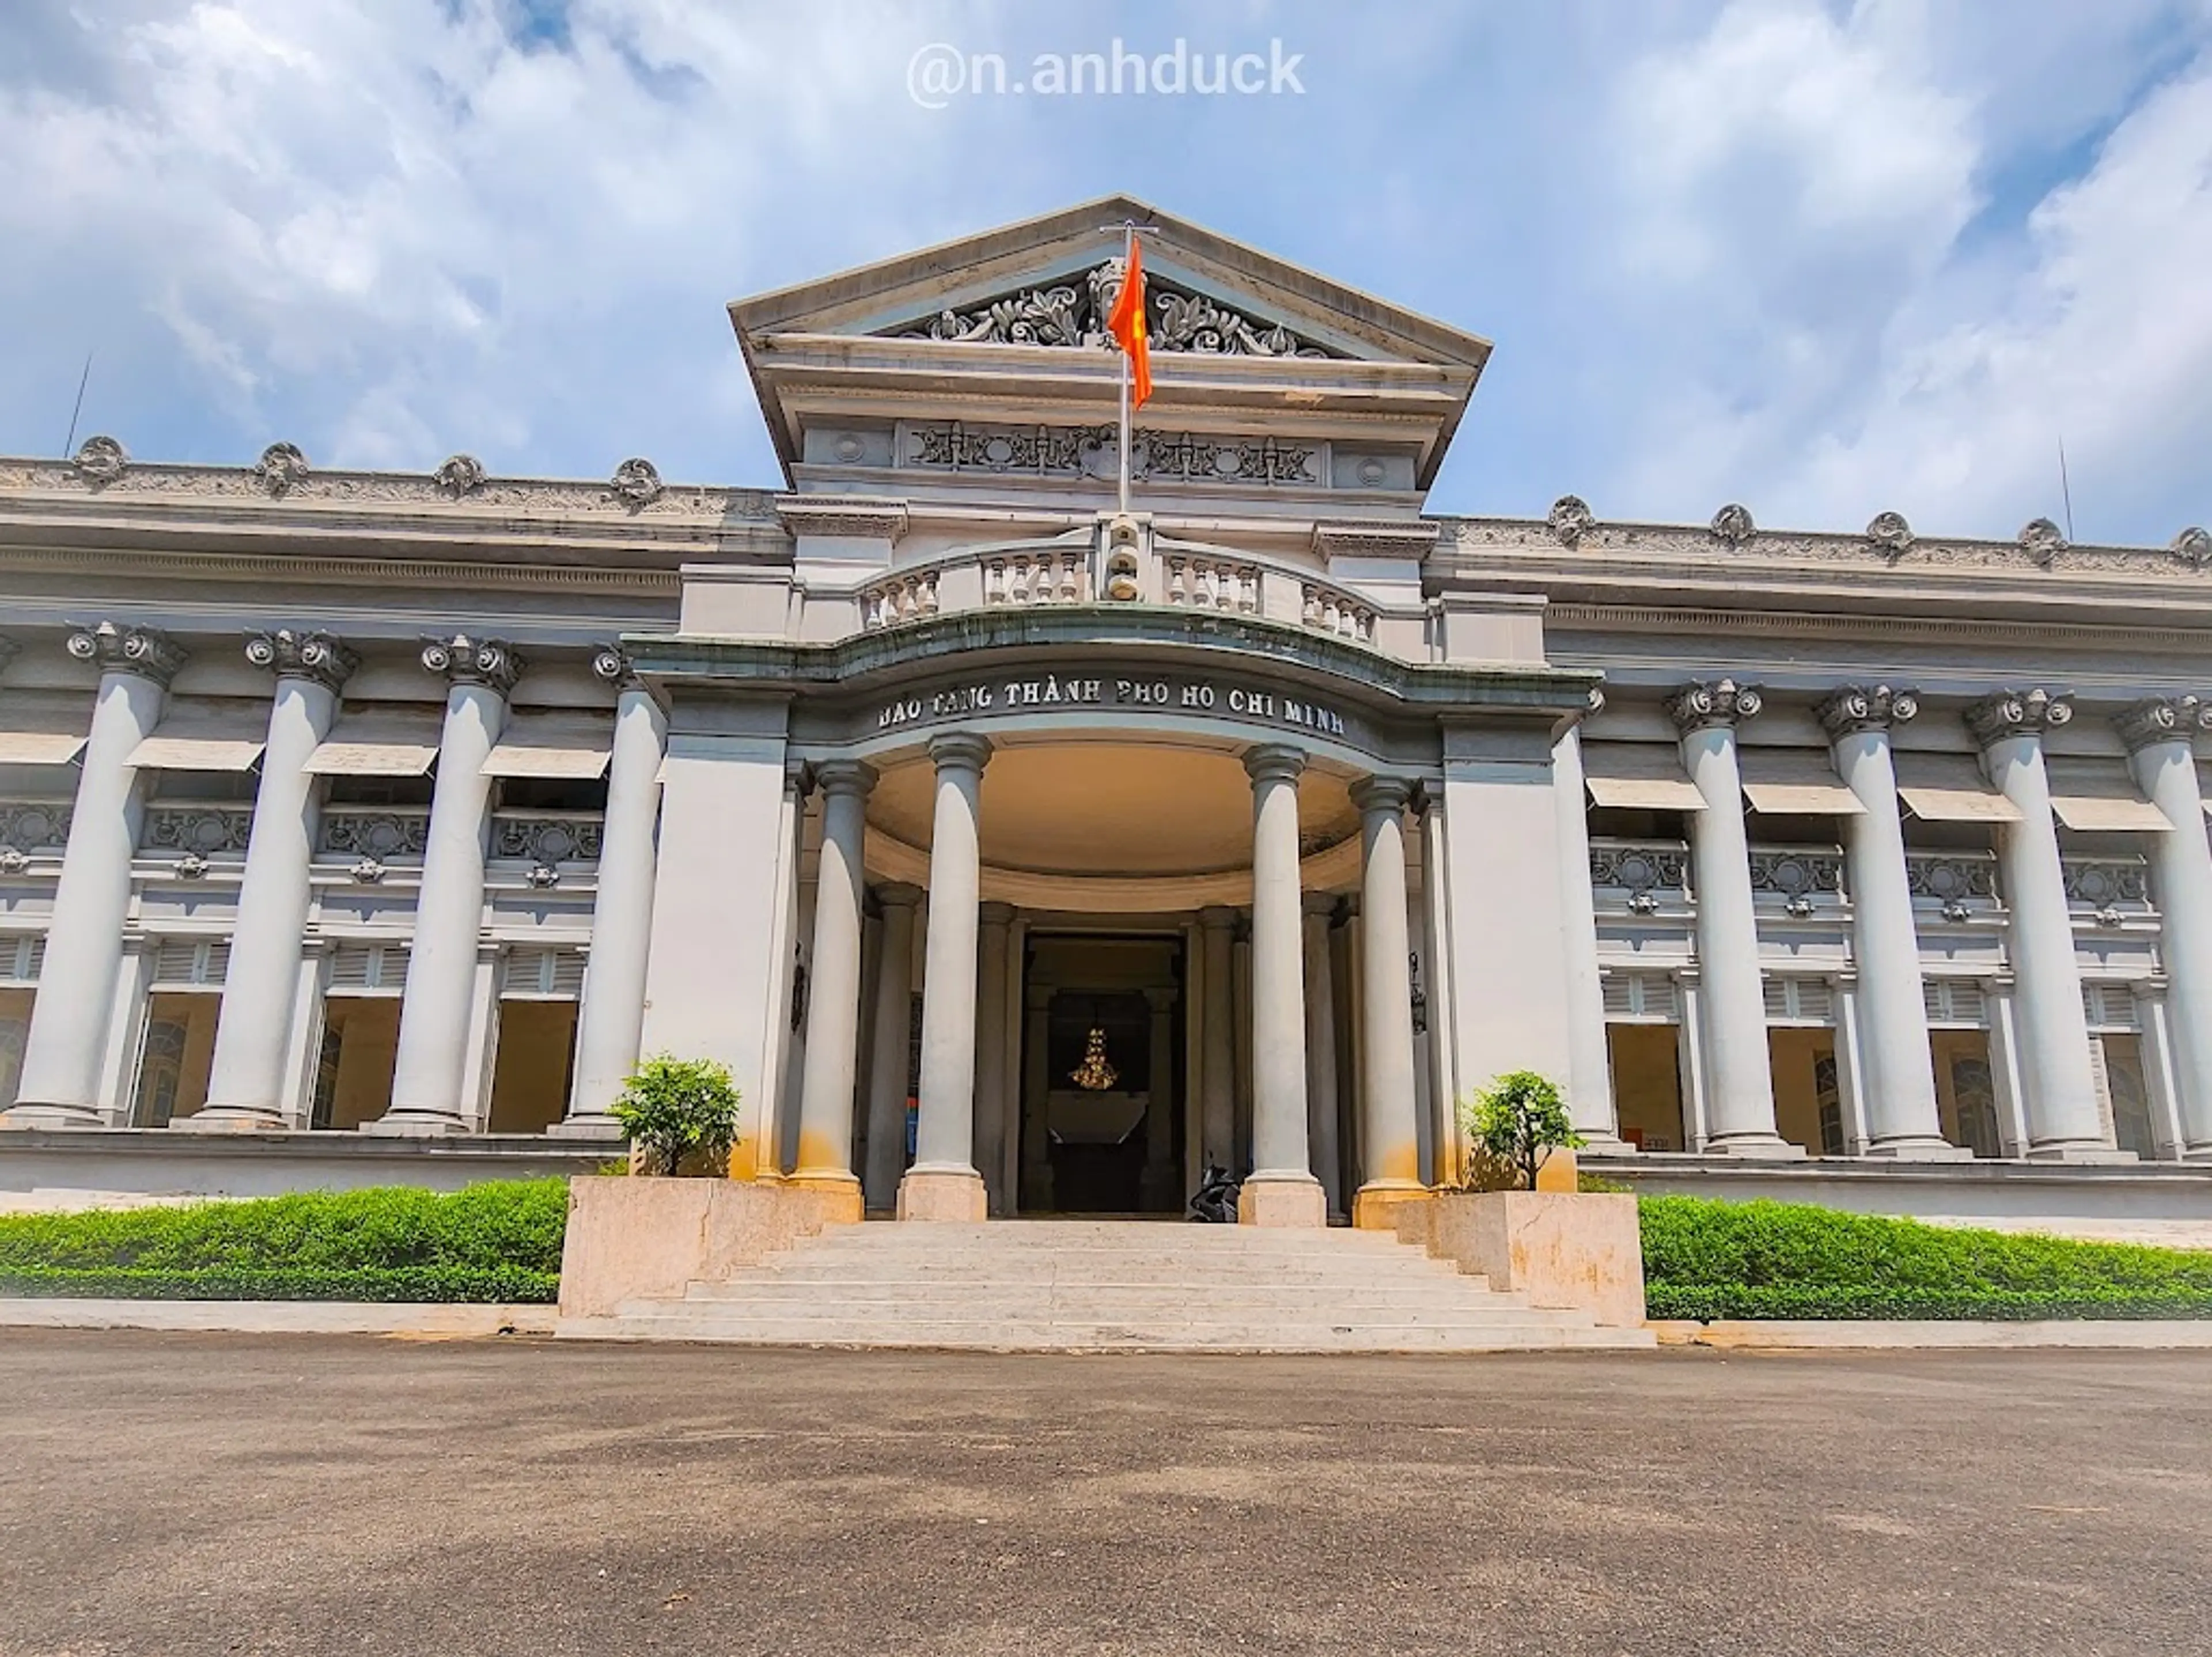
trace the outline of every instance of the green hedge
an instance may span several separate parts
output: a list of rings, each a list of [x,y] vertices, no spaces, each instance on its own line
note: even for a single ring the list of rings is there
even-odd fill
[[[548,1302],[556,1300],[567,1205],[564,1179],[485,1182],[451,1194],[400,1187],[76,1214],[0,1215],[0,1295],[45,1295],[136,1298]]]
[[[1739,1203],[1678,1197],[1640,1197],[1647,1316],[1668,1319],[1974,1319],[2212,1318],[2212,1253],[1930,1226],[1921,1222],[1767,1201]]]

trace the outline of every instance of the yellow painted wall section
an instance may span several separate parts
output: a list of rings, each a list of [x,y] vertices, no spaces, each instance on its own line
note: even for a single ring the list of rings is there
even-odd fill
[[[565,1114],[576,1022],[577,1003],[567,1001],[502,1000],[499,1005],[500,1024],[489,1120],[493,1133],[541,1133],[560,1121]]]
[[[352,1129],[380,1118],[388,1107],[392,1084],[400,1013],[400,1001],[396,997],[331,997],[326,1003],[326,1025],[341,1033],[340,1057],[331,1128]]]
[[[1677,1026],[1613,1023],[1607,1033],[1619,1128],[1623,1136],[1653,1150],[1680,1151],[1688,1148],[1681,1107]]]
[[[1816,1066],[1821,1057],[1832,1057],[1835,1049],[1833,1031],[1816,1028],[1777,1028],[1769,1031],[1770,1058],[1775,1100],[1777,1127],[1781,1136],[1818,1156],[1823,1147]]]

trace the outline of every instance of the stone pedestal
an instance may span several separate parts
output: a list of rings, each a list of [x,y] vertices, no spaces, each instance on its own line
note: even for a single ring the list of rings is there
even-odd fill
[[[1310,1175],[1256,1173],[1245,1179],[1239,1189],[1238,1223],[1260,1227],[1295,1228],[1325,1228],[1328,1220],[1326,1197],[1321,1185]]]
[[[918,1167],[909,1170],[899,1185],[896,1216],[901,1221],[981,1223],[988,1218],[988,1191],[981,1174],[971,1169],[932,1169]]]

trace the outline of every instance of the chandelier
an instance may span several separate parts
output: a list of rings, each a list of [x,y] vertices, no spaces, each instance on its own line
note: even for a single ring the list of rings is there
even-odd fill
[[[1070,1073],[1070,1078],[1079,1089],[1096,1092],[1111,1089],[1119,1079],[1117,1071],[1106,1057],[1105,1034],[1102,1027],[1094,1026],[1088,1033],[1085,1055],[1081,1063]]]

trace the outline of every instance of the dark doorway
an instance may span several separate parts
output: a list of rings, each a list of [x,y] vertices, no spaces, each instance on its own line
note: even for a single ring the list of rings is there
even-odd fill
[[[1182,1091],[1182,1043],[1181,938],[1171,935],[1136,938],[1033,936],[1025,965],[1029,1016],[1024,1031],[1021,1209],[1071,1214],[1180,1213],[1183,1203]]]

